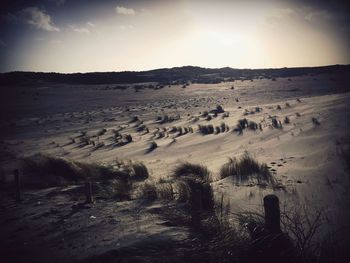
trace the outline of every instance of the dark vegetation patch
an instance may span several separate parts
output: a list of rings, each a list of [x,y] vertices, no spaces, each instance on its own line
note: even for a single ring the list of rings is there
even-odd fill
[[[169,69],[158,69],[141,72],[110,72],[88,73],[74,73],[70,74],[50,73],[28,72],[12,72],[0,74],[0,82],[4,85],[33,85],[49,83],[84,84],[114,84],[151,83],[145,85],[137,84],[137,90],[144,88],[150,88],[157,89],[162,88],[166,85],[174,84],[199,83],[219,83],[228,79],[248,79],[250,80],[264,76],[264,78],[269,78],[275,81],[279,77],[291,77],[311,74],[332,73],[347,73],[349,70],[349,65],[336,65],[330,66],[300,68],[263,69],[237,69],[229,68],[213,69],[189,66],[171,68]],[[114,86],[122,89],[127,88],[122,86]]]
[[[142,163],[138,162],[134,163],[120,163],[115,167],[108,165],[93,163],[87,163],[69,160],[62,158],[50,156],[50,155],[37,154],[29,157],[22,158],[20,162],[21,169],[23,173],[22,184],[27,187],[38,188],[65,185],[73,183],[80,183],[85,181],[102,182],[100,181],[117,180],[125,181],[134,180],[142,180],[147,179],[149,175],[146,166]]]
[[[257,124],[257,123],[253,121],[249,121],[246,118],[238,120],[238,122],[236,126],[233,130],[233,131],[238,133],[238,135],[242,135],[244,130],[247,129],[255,131],[258,129],[262,130],[262,128],[261,124]]]
[[[290,120],[288,116],[287,115],[284,119],[284,124],[290,124]]]
[[[147,148],[146,153],[149,153],[155,150],[158,146],[156,142],[152,141],[149,145],[148,150]]]
[[[209,125],[198,125],[198,131],[203,135],[213,134],[214,132],[214,126],[211,124],[207,124]]]
[[[320,124],[319,120],[317,118],[313,117],[312,119],[312,123],[316,126],[319,126]]]
[[[178,115],[174,116],[165,115],[161,116],[157,116],[156,121],[160,124],[170,123],[172,122],[180,119],[180,116]]]
[[[282,129],[283,127],[283,126],[280,120],[279,120],[275,117],[271,117],[271,123],[272,127],[278,129]]]
[[[173,176],[176,178],[180,178],[188,176],[195,176],[203,180],[208,181],[210,180],[211,176],[211,174],[209,170],[205,166],[197,164],[193,164],[188,162],[184,162],[176,166],[173,171]]]

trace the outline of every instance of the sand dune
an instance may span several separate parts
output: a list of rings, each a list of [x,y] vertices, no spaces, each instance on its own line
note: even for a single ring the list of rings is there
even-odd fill
[[[77,161],[94,162],[115,165],[117,160],[143,161],[150,173],[150,181],[169,178],[176,166],[183,161],[205,165],[213,174],[213,186],[215,199],[219,200],[224,192],[224,201],[231,211],[253,210],[261,211],[262,197],[268,193],[275,193],[283,203],[312,208],[323,207],[333,226],[348,225],[350,200],[347,190],[349,186],[348,171],[340,150],[349,148],[350,92],[338,93],[334,91],[344,84],[330,80],[328,75],[320,75],[315,81],[313,77],[296,77],[291,81],[282,78],[275,81],[268,80],[240,81],[215,84],[192,84],[183,89],[179,84],[154,91],[146,89],[136,92],[130,88],[123,90],[101,90],[96,86],[71,87],[64,85],[41,88],[19,88],[15,90],[16,104],[9,111],[9,115],[1,120],[2,142],[2,168],[6,180],[11,180],[11,170],[19,166],[17,159],[41,152]],[[246,150],[260,163],[266,163],[278,183],[278,187],[267,185],[263,187],[255,183],[246,184],[234,182],[232,177],[221,179],[219,175],[221,166],[231,157],[240,157]],[[247,128],[240,134],[234,130],[239,120],[246,118],[262,126],[252,130]],[[146,221],[137,221],[148,236],[164,231],[148,221],[149,217],[145,215]],[[130,241],[134,234],[140,238],[139,234],[130,232],[134,228],[125,220],[122,225],[127,234],[118,237]],[[206,135],[200,133],[198,125],[213,125],[214,132]],[[209,113],[219,105],[223,107],[225,113]],[[158,147],[148,153],[149,144],[154,141]],[[173,229],[169,234],[178,235],[183,230]],[[131,135],[132,141],[128,142],[125,135]],[[133,210],[128,204],[123,203],[123,207]],[[273,119],[277,120],[277,127],[273,127]],[[124,220],[119,213],[118,222]],[[106,204],[105,209],[114,209]],[[102,213],[95,206],[96,213]],[[90,256],[98,250],[91,250]],[[103,253],[99,246],[98,253]]]

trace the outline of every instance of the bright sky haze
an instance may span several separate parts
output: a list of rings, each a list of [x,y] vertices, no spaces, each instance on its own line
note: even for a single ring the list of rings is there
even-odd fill
[[[223,1],[178,0],[120,1],[44,0],[40,1],[5,1],[1,4],[0,49],[0,72],[12,71],[75,72],[142,70],[189,65],[213,68],[225,67],[242,68],[268,68],[330,65],[335,64],[350,64],[349,39],[350,28],[349,11],[344,1],[277,1],[273,0],[247,1]]]

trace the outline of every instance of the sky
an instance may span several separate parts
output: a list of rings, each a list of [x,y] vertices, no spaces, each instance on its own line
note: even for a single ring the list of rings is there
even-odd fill
[[[350,10],[345,1],[299,0],[211,0],[113,0],[32,0],[2,0],[0,4],[0,72],[18,71],[65,72],[135,71],[191,65],[212,68],[228,67],[237,68],[270,68],[350,64]]]

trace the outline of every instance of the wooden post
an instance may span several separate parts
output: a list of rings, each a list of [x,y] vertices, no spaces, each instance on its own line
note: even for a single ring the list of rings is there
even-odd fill
[[[201,219],[202,201],[202,195],[201,190],[198,189],[194,191],[192,198],[191,217],[192,226],[195,228],[199,228],[201,223]]]
[[[279,200],[277,196],[272,194],[264,197],[264,201],[265,219],[265,225],[266,229],[272,233],[279,233],[281,232],[280,223],[280,215]]]
[[[15,199],[17,203],[21,202],[20,184],[19,174],[19,171],[20,170],[16,169],[14,171],[14,176],[15,192]]]
[[[221,198],[220,211],[220,215],[222,221],[223,218],[223,205],[224,197],[224,193],[223,192]]]
[[[86,203],[90,204],[93,203],[92,189],[92,185],[91,182],[86,182],[85,185],[86,201]]]

